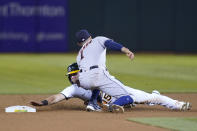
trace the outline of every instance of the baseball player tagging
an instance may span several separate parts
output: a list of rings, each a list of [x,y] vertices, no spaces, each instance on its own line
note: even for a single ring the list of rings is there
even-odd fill
[[[87,30],[81,30],[75,34],[78,42],[79,43],[77,44],[82,46],[78,54],[77,59],[77,63],[79,66],[80,71],[79,78],[80,86],[86,89],[94,90],[95,89],[101,90],[101,91],[106,93],[113,97],[118,98],[108,107],[112,110],[116,110],[115,108],[121,112],[123,112],[121,105],[122,106],[127,104],[131,104],[133,103],[133,99],[129,94],[124,88],[124,85],[119,81],[112,77],[106,69],[105,60],[106,62],[106,49],[118,50],[126,54],[130,59],[134,59],[134,54],[128,49],[108,38],[100,36],[92,39],[90,35]],[[93,92],[94,99],[88,104],[87,109],[90,110],[100,110],[100,108],[98,108],[97,102],[94,101],[96,97],[95,96]]]

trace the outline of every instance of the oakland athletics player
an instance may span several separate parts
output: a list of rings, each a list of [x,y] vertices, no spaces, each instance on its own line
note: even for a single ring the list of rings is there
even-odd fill
[[[53,95],[49,97],[44,100],[39,102],[33,101],[30,103],[34,106],[39,106],[50,105],[66,99],[66,100],[72,98],[78,98],[84,101],[84,103],[86,103],[91,99],[92,93],[90,90],[86,90],[78,86],[78,79],[79,73],[78,75],[79,69],[77,63],[72,63],[74,64],[69,65],[67,69],[68,73],[67,72],[68,78],[69,80],[72,85],[66,88],[61,92],[59,94]],[[176,110],[188,110],[191,108],[191,104],[188,102],[184,102],[176,100],[174,100],[166,96],[162,95],[157,91],[153,91],[152,94],[139,90],[131,88],[127,86],[123,87],[126,89],[133,98],[135,104],[140,104],[157,105],[161,105],[168,108]],[[114,102],[116,98],[109,95],[103,92],[101,93],[101,97],[99,96],[98,102],[107,105],[107,106],[112,103],[113,100]],[[93,110],[96,111],[102,111],[100,110]]]
[[[118,43],[117,43],[110,39],[102,36],[100,36],[93,38],[90,35],[87,30],[81,30],[76,33],[76,38],[79,46],[82,46],[78,54],[77,59],[77,63],[79,66],[80,71],[79,76],[80,87],[91,90],[99,90],[108,94],[111,96],[116,98],[116,100],[112,102],[109,107],[110,110],[118,110],[123,113],[123,106],[127,104],[131,104],[133,103],[133,99],[129,94],[124,88],[124,85],[119,81],[112,77],[106,69],[105,60],[106,62],[106,49],[110,49],[120,51],[124,53],[132,60],[134,57],[134,55],[130,50]],[[99,93],[93,91],[92,99],[89,103],[87,107],[88,110],[96,110],[101,108],[97,105],[96,99]]]
[[[32,104],[34,106],[41,106],[50,105],[61,101],[66,99],[67,100],[71,98],[78,98],[84,101],[85,102],[90,100],[88,99],[90,99],[92,95],[92,91],[90,90],[86,90],[78,86],[77,87],[78,79],[78,75],[79,69],[77,63],[72,63],[74,64],[69,65],[67,69],[68,74],[67,72],[68,78],[69,80],[72,85],[66,88],[58,94],[54,95],[51,96],[42,101],[31,101],[30,104]]]

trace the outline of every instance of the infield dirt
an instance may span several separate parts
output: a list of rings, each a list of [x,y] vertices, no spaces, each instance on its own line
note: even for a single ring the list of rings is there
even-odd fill
[[[37,113],[5,113],[5,108],[9,106],[20,105],[25,105],[30,106],[29,103],[32,100],[42,100],[50,95],[0,95],[0,131],[107,131],[105,130],[112,131],[129,131],[133,130],[144,131],[142,130],[151,131],[163,131],[169,129],[165,129],[131,122],[126,120],[127,118],[138,117],[197,117],[197,94],[193,93],[194,94],[164,94],[175,99],[181,100],[188,101],[192,103],[192,110],[183,112],[184,111],[173,111],[165,108],[161,106],[156,106],[138,105],[132,109],[128,109],[122,114],[118,114],[103,112],[85,112],[85,106],[81,100],[75,98],[67,101],[63,101],[59,103],[49,106],[41,107],[37,108]]]

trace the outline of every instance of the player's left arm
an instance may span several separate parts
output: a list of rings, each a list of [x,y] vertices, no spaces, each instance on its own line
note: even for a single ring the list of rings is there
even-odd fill
[[[134,57],[134,53],[129,50],[129,49],[118,43],[112,40],[106,40],[104,44],[108,49],[110,49],[120,51],[124,53],[132,60]]]
[[[65,96],[64,95],[60,93],[60,94],[53,95],[49,97],[42,101],[31,101],[30,104],[34,106],[44,106],[54,104],[61,101],[65,99]]]
[[[125,53],[131,60],[134,59],[134,53],[129,50],[128,48],[124,47],[122,47],[121,50],[121,52]]]

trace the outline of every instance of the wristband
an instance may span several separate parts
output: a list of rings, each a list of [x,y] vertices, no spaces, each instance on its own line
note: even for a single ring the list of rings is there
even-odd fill
[[[44,100],[40,102],[44,105],[48,105],[48,101],[46,100]]]

